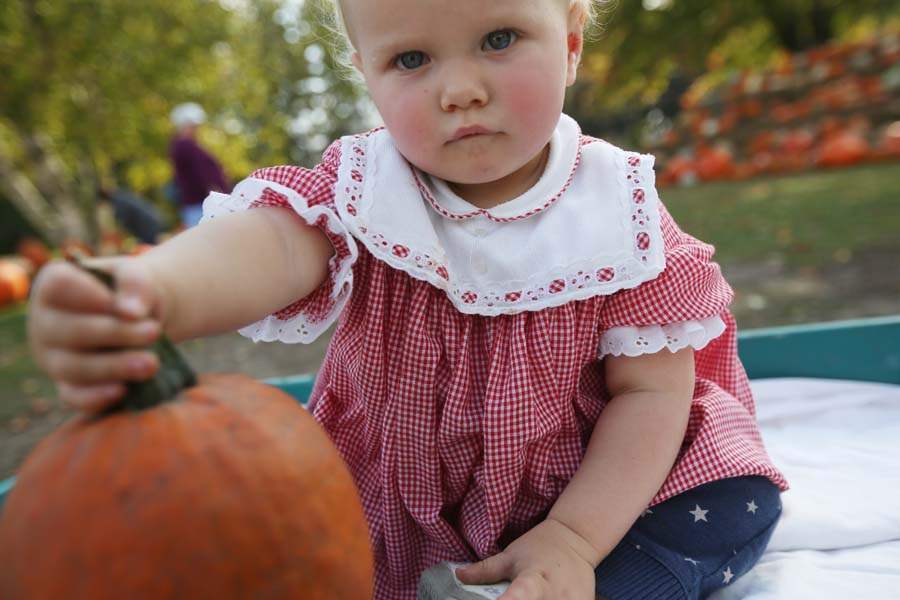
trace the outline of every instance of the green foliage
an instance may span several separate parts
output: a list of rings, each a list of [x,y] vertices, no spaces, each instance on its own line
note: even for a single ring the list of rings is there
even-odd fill
[[[323,141],[360,125],[355,102],[361,93],[333,75],[310,46],[317,44],[323,31],[302,21],[303,14],[281,1],[147,0],[137,3],[114,0],[15,0],[0,3],[0,70],[5,76],[0,88],[0,149],[27,174],[35,168],[23,159],[22,140],[37,133],[48,136],[54,152],[63,160],[69,180],[85,176],[78,163],[87,163],[99,178],[108,180],[115,174],[144,194],[160,188],[171,175],[166,150],[172,131],[167,117],[173,106],[184,101],[199,101],[210,116],[210,125],[202,133],[202,141],[222,160],[230,176],[240,178],[257,166],[288,162],[311,163],[322,150]],[[309,111],[325,111],[327,116],[299,134],[292,121]],[[318,70],[315,85],[303,84]]]

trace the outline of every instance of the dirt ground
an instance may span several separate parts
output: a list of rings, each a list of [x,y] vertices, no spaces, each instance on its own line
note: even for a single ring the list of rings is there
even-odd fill
[[[900,314],[900,278],[897,266],[900,262],[900,248],[874,248],[848,258],[845,264],[835,263],[827,268],[789,271],[781,262],[773,261],[756,264],[725,266],[724,273],[737,292],[733,308],[741,329],[788,324]],[[230,334],[186,343],[181,346],[197,371],[240,371],[257,378],[263,378],[315,372],[321,363],[330,334],[324,336],[311,345],[255,344],[235,334]],[[35,444],[71,415],[51,399],[34,407],[28,415],[13,419],[0,428],[0,479],[12,475]]]

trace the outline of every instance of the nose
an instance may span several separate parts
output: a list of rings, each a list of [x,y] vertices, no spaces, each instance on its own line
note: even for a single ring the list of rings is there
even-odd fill
[[[481,77],[478,68],[466,61],[460,61],[452,65],[447,65],[440,101],[442,109],[447,112],[485,106],[489,100],[488,90]]]

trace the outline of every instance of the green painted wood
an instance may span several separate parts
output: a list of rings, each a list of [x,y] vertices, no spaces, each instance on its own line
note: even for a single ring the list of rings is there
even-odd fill
[[[265,379],[264,383],[277,387],[290,394],[303,404],[305,405],[308,399],[311,394],[315,379],[315,375],[301,375],[279,378]]]
[[[751,330],[739,335],[739,353],[750,377],[755,379],[777,377],[810,377],[846,379],[900,384],[900,316]],[[281,388],[305,404],[309,397],[314,383],[314,375],[300,375],[291,377],[268,379],[264,382]],[[14,483],[15,477],[0,482],[0,507]]]
[[[5,480],[0,481],[0,508],[1,508],[9,492],[12,488],[15,482],[15,477],[11,477]]]
[[[887,317],[754,330],[749,330],[739,335],[739,354],[751,379],[779,377],[809,377],[880,382],[900,384],[900,316]]]

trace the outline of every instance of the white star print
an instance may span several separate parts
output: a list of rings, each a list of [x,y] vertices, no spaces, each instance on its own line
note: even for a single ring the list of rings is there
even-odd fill
[[[710,511],[707,509],[705,510],[700,508],[697,504],[695,510],[688,512],[694,516],[694,521],[695,523],[701,520],[708,522],[706,517],[706,513]]]
[[[687,557],[686,556],[684,560],[691,563],[695,566],[699,566],[699,562],[697,560]]]
[[[731,571],[729,566],[723,573],[724,578],[723,581],[724,584],[729,584],[734,575]]]
[[[641,517],[644,517],[648,515],[654,514],[652,510],[648,508],[641,514]]]
[[[749,503],[745,503],[747,504],[747,512],[751,512],[751,513],[755,514],[758,507],[755,503],[755,499],[752,499]]]

